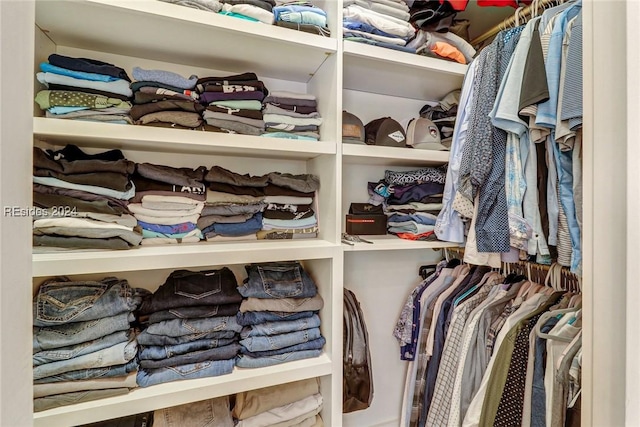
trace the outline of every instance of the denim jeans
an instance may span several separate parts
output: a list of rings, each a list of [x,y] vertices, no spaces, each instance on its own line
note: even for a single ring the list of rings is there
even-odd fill
[[[206,339],[170,346],[144,346],[139,349],[138,358],[141,360],[145,359],[150,360],[157,360],[171,358],[184,354],[226,346],[236,341],[236,338],[227,338],[225,339]]]
[[[243,368],[257,368],[271,366],[292,361],[317,357],[322,354],[322,350],[306,350],[304,351],[293,352],[267,357],[255,358],[245,355],[239,355],[236,361],[236,366]]]
[[[44,327],[40,328],[36,327],[33,328],[33,352],[35,353],[44,350],[66,347],[101,338],[118,331],[127,331],[130,327],[130,323],[135,319],[132,313],[126,312],[114,316],[83,322],[70,323],[58,326]]]
[[[212,332],[227,331],[240,332],[242,328],[237,322],[235,316],[226,316],[224,317],[217,317],[198,319],[180,319],[168,320],[149,325],[146,331],[150,334],[167,336],[174,337],[197,334],[206,334]]]
[[[127,331],[119,331],[101,338],[71,346],[41,351],[33,355],[33,366],[37,366],[48,363],[59,361],[68,360],[87,354],[93,353],[120,343],[129,341],[132,330]]]
[[[129,394],[129,388],[117,388],[115,389],[93,390],[77,392],[55,395],[34,399],[34,411],[37,412],[68,405],[72,405],[78,403],[92,401],[117,396]]]
[[[231,415],[229,400],[228,396],[218,398],[200,401],[158,410],[155,410],[153,427],[208,427],[212,426],[219,427],[233,427],[234,425]]]
[[[317,294],[317,289],[315,283],[298,262],[275,262],[273,263],[253,264],[244,266],[249,276],[238,289],[243,297],[268,298],[303,298],[312,297]]]
[[[149,317],[148,324],[157,323],[166,320],[178,319],[201,318],[219,316],[231,316],[236,314],[239,310],[240,304],[234,304],[215,305],[207,306],[181,307],[152,313]]]
[[[247,326],[269,322],[291,320],[296,320],[310,317],[317,313],[316,311],[290,312],[280,312],[258,311],[252,311],[250,312],[238,313],[236,317],[238,323],[243,326]]]
[[[85,380],[104,378],[109,378],[128,375],[127,374],[138,370],[138,362],[135,357],[125,364],[108,366],[106,367],[82,369],[82,370],[71,371],[34,380],[34,384],[43,384],[68,381]]]
[[[320,327],[320,318],[316,315],[311,316],[313,317],[288,321],[270,322],[244,327],[241,333],[241,338],[245,338],[259,336],[269,336],[305,330]]]
[[[241,223],[215,223],[203,230],[203,235],[212,231],[217,234],[227,236],[243,236],[253,234],[262,229],[262,213],[258,212],[252,216],[249,220]]]
[[[237,283],[234,273],[229,269],[225,267],[218,270],[209,270],[197,272],[185,270],[174,270],[166,280],[151,297],[143,302],[141,312],[145,314],[176,308],[209,305],[240,303],[242,298],[237,289]]]
[[[247,350],[252,352],[274,350],[283,348],[320,338],[321,334],[319,328],[314,328],[306,330],[271,336],[261,336],[251,337],[241,340],[240,342]]]
[[[236,357],[240,349],[240,345],[234,342],[228,345],[211,349],[188,353],[169,358],[157,360],[152,360],[144,359],[139,362],[142,369],[153,369],[192,364],[208,361],[223,360],[231,359]]]
[[[138,335],[137,340],[140,345],[149,346],[175,346],[197,341],[201,340],[226,339],[235,338],[238,334],[233,331],[219,331],[207,333],[202,333],[186,335],[175,337],[171,337],[163,335],[152,335],[145,330],[140,334]]]
[[[325,338],[321,336],[320,338],[288,347],[283,348],[275,350],[252,352],[247,351],[244,347],[241,349],[241,353],[254,358],[262,357],[266,357],[288,353],[307,350],[318,350],[323,348],[326,342]]]
[[[138,371],[137,378],[137,382],[140,387],[147,387],[153,385],[181,380],[202,378],[213,377],[232,373],[235,362],[234,358],[229,360],[209,361],[192,364],[170,367],[154,369],[142,369]]]
[[[49,363],[35,367],[33,370],[33,378],[37,379],[59,374],[66,372],[92,368],[106,367],[108,366],[125,364],[135,357],[137,353],[137,342],[133,339],[132,341],[120,343],[97,352],[77,357],[73,359]]]
[[[34,327],[54,326],[72,322],[82,322],[99,319],[134,310],[140,302],[140,298],[136,297],[135,293],[126,280],[120,280],[113,277],[109,277],[99,281],[80,281],[74,282],[64,278],[59,278],[48,281],[41,285],[33,303]]]

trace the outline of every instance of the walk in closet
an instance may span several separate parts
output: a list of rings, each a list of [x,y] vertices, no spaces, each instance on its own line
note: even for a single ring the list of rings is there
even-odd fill
[[[448,163],[448,152],[342,144],[341,111],[353,112],[365,123],[378,117],[416,117],[426,101],[436,101],[462,85],[466,65],[341,40],[342,0],[326,0],[319,5],[327,12],[331,38],[269,26],[151,0],[109,0],[39,1],[0,1],[1,103],[0,186],[3,214],[0,218],[0,377],[1,383],[0,426],[66,426],[88,423],[309,378],[319,378],[324,402],[321,415],[327,427],[390,427],[399,425],[406,367],[398,356],[398,346],[392,334],[402,304],[418,277],[418,266],[440,259],[447,242],[405,241],[389,235],[371,239],[373,244],[344,245],[340,240],[350,202],[367,202],[367,181],[377,181],[387,169],[405,170]],[[181,268],[199,270],[228,266],[240,275],[246,263],[299,260],[314,279],[323,300],[321,331],[327,342],[320,357],[255,369],[235,369],[232,374],[133,389],[130,394],[33,413],[32,396],[32,297],[46,277],[67,276],[75,280],[117,276],[138,287],[155,290],[171,271]],[[220,165],[236,172],[257,175],[273,171],[316,174],[321,183],[317,198],[319,229],[316,239],[212,243],[143,247],[126,251],[31,252],[32,218],[8,215],[7,207],[32,207],[32,147],[57,148],[73,143],[91,153],[120,148],[129,160],[181,167]],[[625,50],[634,44],[625,31],[638,23],[628,16],[625,2],[584,0],[584,224],[583,281],[584,303],[583,422],[585,426],[625,426],[625,410],[638,388],[625,392],[625,366],[638,343],[625,340],[627,278],[625,248],[633,218],[626,216],[627,162],[627,82]],[[315,94],[323,121],[319,142],[52,119],[45,118],[32,100],[39,88],[33,74],[51,53],[102,60],[129,70],[136,66],[198,76],[255,72],[270,89]],[[354,290],[362,306],[370,336],[375,395],[370,409],[342,415],[342,288]],[[509,12],[485,13],[470,1],[477,35],[502,21]],[[634,419],[626,419],[626,425],[637,425]]]

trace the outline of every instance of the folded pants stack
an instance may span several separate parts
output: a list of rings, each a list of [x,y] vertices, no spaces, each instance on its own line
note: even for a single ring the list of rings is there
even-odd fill
[[[320,320],[317,312],[323,307],[323,300],[317,292],[317,288],[313,280],[298,262],[253,264],[245,266],[248,277],[238,289],[241,295],[247,299],[242,302],[237,322],[243,326],[241,336],[241,352],[236,363],[237,367],[250,368],[265,367],[292,361],[320,356],[326,340],[320,333]]]
[[[34,146],[34,205],[44,209],[39,215],[34,217],[33,245],[39,246],[85,249],[125,249],[139,245],[142,237],[133,217],[128,213],[126,201],[134,196],[135,188],[129,177],[135,168],[134,163],[126,160],[120,150],[113,150],[93,155],[86,154],[76,146],[69,145],[59,151],[43,150]]]
[[[410,171],[385,171],[385,178],[377,183],[368,183],[370,198],[369,203],[377,205],[383,203],[385,212],[388,216],[388,232],[402,238],[412,240],[430,240],[435,239],[434,230],[437,217],[442,206],[442,197],[446,171],[441,168],[424,168]]]
[[[276,3],[274,0],[222,0],[222,10],[218,13],[230,16],[250,21],[261,22],[267,24],[273,24],[274,18],[272,10]]]
[[[343,39],[407,52],[415,53],[415,48],[407,47],[407,42],[415,35],[415,31],[409,22],[410,17],[409,8],[403,0],[345,0],[343,12]]]
[[[243,73],[243,74],[221,77],[208,77],[199,79],[197,83],[197,90],[199,94],[201,104],[206,107],[203,116],[208,125],[218,128],[222,131],[250,135],[260,135],[264,130],[264,124],[262,110],[262,101],[269,92],[262,81],[260,81],[255,73]]]
[[[275,20],[275,25],[320,35],[326,36],[330,36],[330,31],[327,26],[327,16],[326,12],[309,1],[303,0],[284,1],[277,0],[273,12]]]
[[[104,62],[90,59],[69,57],[53,54],[48,57],[49,62],[40,63],[41,72],[37,73],[37,80],[48,89],[37,92],[35,100],[42,110],[46,110],[46,117],[68,119],[97,121],[126,124],[131,123],[128,113],[131,108],[130,100],[132,93],[129,87],[130,79],[124,69]]]
[[[266,427],[270,426],[289,427],[295,426],[316,427],[325,426],[319,413],[322,409],[323,400],[320,393],[319,380],[314,378],[293,382],[245,392],[237,394],[232,416],[237,420],[236,427]]]
[[[144,163],[136,165],[136,173],[133,180],[139,183],[143,189],[154,188],[162,189],[156,195],[152,189],[136,194],[135,202],[130,203],[128,207],[133,214],[142,230],[142,245],[151,245],[199,242],[202,236],[201,230],[197,228],[197,223],[204,205],[204,189],[203,178],[206,169],[202,166],[193,170],[188,168],[175,168],[167,166]]]
[[[99,281],[71,281],[65,278],[52,279],[41,285],[33,303],[34,322],[33,337],[34,411],[40,411],[61,406],[125,394],[136,385],[137,362],[135,358],[137,351],[137,343],[129,323],[134,320],[133,311],[140,305],[142,290],[132,289],[125,280],[109,277]]]
[[[202,106],[197,102],[198,96],[194,90],[197,80],[197,76],[192,76],[185,78],[175,73],[162,70],[147,70],[134,66],[133,75],[136,81],[130,85],[134,93],[134,106],[131,110],[131,116],[137,125],[145,125],[186,129],[203,129],[203,122],[201,114],[203,110]]]
[[[237,322],[236,317],[242,298],[237,289],[237,283],[233,272],[226,268],[197,272],[182,270],[173,271],[163,285],[141,305],[141,314],[149,324],[138,336],[138,341],[141,347],[139,355],[140,367],[137,377],[138,384],[142,387],[179,380],[218,376],[231,373],[239,350],[238,337],[241,327]]]
[[[322,123],[322,119],[317,110],[317,104],[315,95],[281,91],[272,93],[264,99],[264,119],[266,127],[266,133],[262,136],[315,141],[320,140],[319,127]]]

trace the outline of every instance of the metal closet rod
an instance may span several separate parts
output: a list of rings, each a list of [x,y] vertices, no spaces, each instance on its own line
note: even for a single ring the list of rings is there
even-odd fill
[[[486,32],[472,40],[470,44],[476,46],[496,35],[502,30],[513,26],[515,22],[515,12],[514,15],[507,18]],[[555,3],[559,3],[559,0],[538,0],[537,2],[534,0],[531,4],[521,9],[518,13],[519,19],[525,22],[529,20],[536,7],[540,10],[542,10]]]

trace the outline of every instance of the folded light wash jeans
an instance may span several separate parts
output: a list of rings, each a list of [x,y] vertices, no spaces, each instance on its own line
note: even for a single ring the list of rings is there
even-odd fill
[[[60,325],[71,322],[82,322],[109,317],[134,310],[140,303],[140,298],[129,285],[126,280],[120,280],[114,277],[107,277],[100,281],[71,281],[67,278],[63,277],[50,280],[41,285],[33,303],[34,326],[39,327]]]
[[[225,316],[223,317],[216,317],[197,319],[182,319],[168,320],[149,325],[146,331],[150,334],[161,335],[173,337],[196,334],[206,334],[211,332],[226,331],[232,331],[238,333],[242,330],[242,326],[238,324],[235,316]]]
[[[320,328],[314,328],[306,330],[270,336],[256,336],[247,338],[240,341],[240,343],[249,351],[253,352],[260,351],[275,350],[287,347],[317,339],[321,337]]]
[[[310,358],[318,357],[322,354],[322,350],[306,350],[302,351],[299,351],[266,357],[254,358],[244,354],[239,355],[236,361],[236,366],[243,368],[258,368],[276,365],[292,361]]]
[[[236,317],[238,323],[243,326],[249,326],[268,322],[285,321],[296,320],[310,317],[317,313],[316,311],[290,312],[281,312],[259,311],[252,311],[250,312],[238,313]]]
[[[236,341],[236,338],[228,338],[226,339],[204,339],[176,345],[160,346],[143,346],[139,349],[138,358],[141,360],[157,360],[171,358],[179,355],[221,347],[228,345]]]
[[[48,363],[59,361],[68,360],[87,354],[93,353],[120,343],[129,341],[132,334],[132,330],[126,331],[119,331],[97,339],[70,346],[41,351],[33,355],[33,366],[37,366]]]
[[[231,344],[224,346],[211,349],[188,353],[165,359],[153,360],[144,359],[139,362],[142,369],[153,369],[192,364],[208,361],[225,360],[235,358],[239,352],[241,346],[237,343],[231,343]]]
[[[220,331],[205,333],[201,333],[172,337],[161,335],[150,334],[145,330],[138,335],[137,340],[140,345],[149,346],[175,346],[197,341],[202,340],[225,339],[229,339],[237,337],[237,333],[233,331]]]
[[[138,370],[138,362],[135,357],[125,364],[97,368],[93,368],[71,371],[47,377],[34,380],[34,384],[44,384],[69,381],[78,381],[125,376],[130,373]]]
[[[283,348],[275,350],[271,350],[254,352],[247,351],[244,347],[241,349],[241,353],[253,358],[266,357],[301,351],[310,350],[317,350],[322,349],[326,342],[325,337],[320,337],[320,338],[288,347]]]
[[[175,381],[202,378],[213,377],[232,373],[235,363],[235,359],[229,359],[230,360],[209,361],[171,367],[152,369],[142,369],[138,371],[137,378],[137,382],[140,387],[147,387],[153,385]]]
[[[274,322],[270,322],[244,327],[241,332],[241,338],[255,337],[260,336],[269,336],[305,330],[319,327],[321,322],[319,316],[314,314],[312,317],[295,320]]]
[[[313,280],[304,270],[300,263],[296,262],[276,262],[272,263],[268,263],[245,265],[248,277],[238,289],[243,297],[268,298],[303,298],[312,297],[317,294],[317,288]]]
[[[66,372],[79,370],[83,369],[94,368],[125,364],[135,357],[137,353],[137,342],[133,339],[132,341],[120,343],[108,348],[72,359],[49,363],[35,367],[33,370],[33,378],[37,379],[59,374]]]
[[[35,353],[44,350],[54,349],[62,347],[66,347],[101,338],[118,331],[125,331],[130,329],[130,322],[135,320],[134,315],[128,311],[114,316],[83,322],[70,323],[58,326],[52,326],[39,328],[33,327],[33,352]]]
[[[218,398],[200,401],[158,410],[154,411],[154,418],[153,427],[233,427],[234,423],[232,419],[231,414],[228,396]]]

